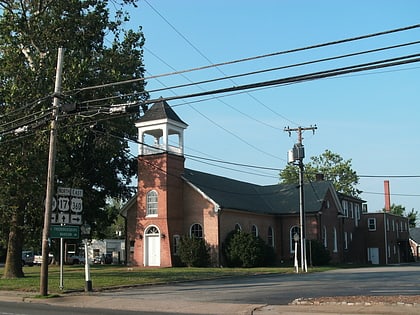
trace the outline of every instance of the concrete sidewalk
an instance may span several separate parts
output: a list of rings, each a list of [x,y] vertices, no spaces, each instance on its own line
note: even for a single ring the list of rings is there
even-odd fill
[[[182,300],[175,301],[163,300],[158,303],[145,304],[144,300],[138,299],[135,296],[129,299],[103,295],[99,292],[90,293],[64,294],[58,297],[46,299],[36,298],[34,294],[30,293],[9,291],[0,291],[0,300],[12,302],[41,303],[52,305],[61,306],[87,308],[99,308],[136,311],[149,312],[167,312],[168,314],[185,313],[201,315],[222,315],[272,315],[277,314],[292,315],[311,314],[315,315],[328,314],[340,314],[344,315],[363,314],[415,315],[413,314],[420,314],[420,306],[416,305],[389,305],[385,304],[365,305],[332,304],[312,305],[267,305],[220,303],[206,303]]]

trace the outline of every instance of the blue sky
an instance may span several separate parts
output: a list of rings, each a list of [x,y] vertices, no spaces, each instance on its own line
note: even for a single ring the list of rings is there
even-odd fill
[[[408,210],[420,210],[420,153],[418,124],[420,120],[419,101],[419,62],[401,66],[294,84],[249,91],[245,93],[169,101],[170,105],[189,126],[185,133],[186,167],[262,185],[278,183],[278,171],[245,168],[193,159],[189,155],[198,156],[243,164],[282,169],[286,166],[287,152],[297,141],[296,133],[290,136],[282,129],[318,125],[315,134],[306,131],[303,136],[307,163],[310,156],[318,156],[328,149],[340,155],[345,160],[351,159],[353,168],[359,175],[384,177],[361,177],[358,189],[365,192],[359,196],[367,201],[369,212],[378,211],[384,207],[384,180],[390,180],[391,203],[402,205]],[[221,63],[395,29],[420,23],[420,1],[257,1],[239,0],[187,1],[141,0],[137,8],[130,10],[131,20],[125,27],[135,29],[141,26],[146,39],[144,57],[146,76],[156,75]],[[420,40],[420,28],[343,44],[285,54],[154,79],[147,80],[147,90],[151,91],[182,84],[288,65]],[[419,53],[420,45],[416,44],[401,48],[331,61],[205,84],[151,92],[151,98],[168,97],[258,82]],[[414,179],[396,176],[417,175]]]

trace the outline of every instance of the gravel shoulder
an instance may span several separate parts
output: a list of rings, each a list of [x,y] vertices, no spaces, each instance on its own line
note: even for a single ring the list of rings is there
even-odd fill
[[[420,295],[396,295],[394,296],[343,296],[329,297],[307,298],[298,299],[294,300],[291,304],[296,305],[320,305],[333,304],[356,305],[379,305],[377,304],[386,305],[405,305],[420,306]]]

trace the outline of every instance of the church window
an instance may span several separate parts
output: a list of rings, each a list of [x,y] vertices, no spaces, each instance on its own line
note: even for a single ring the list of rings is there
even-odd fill
[[[252,228],[252,234],[254,237],[258,237],[258,229],[256,225],[253,225]]]
[[[147,203],[146,207],[147,209],[146,216],[157,216],[158,214],[158,195],[156,191],[154,190],[152,190],[147,193]]]
[[[267,238],[268,245],[274,248],[274,235],[272,227],[270,227],[272,226],[268,227],[268,231]]]
[[[190,231],[190,235],[193,237],[198,238],[203,238],[203,229],[201,225],[199,224],[193,224],[191,227]]]

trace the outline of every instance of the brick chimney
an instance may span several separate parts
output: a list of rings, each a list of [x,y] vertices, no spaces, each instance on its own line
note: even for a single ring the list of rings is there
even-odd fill
[[[390,200],[390,191],[389,180],[385,180],[384,182],[384,186],[385,202],[385,210],[386,212],[390,212],[391,207]]]

